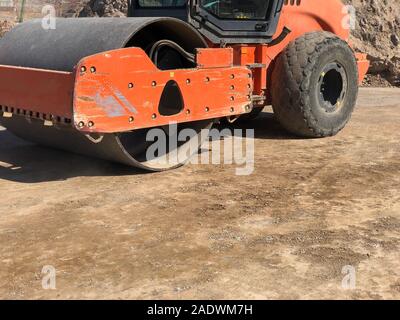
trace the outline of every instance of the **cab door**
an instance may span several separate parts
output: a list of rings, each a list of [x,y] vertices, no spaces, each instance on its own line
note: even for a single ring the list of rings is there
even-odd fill
[[[190,23],[213,42],[217,43],[222,41],[226,43],[266,43],[270,41],[275,34],[284,0],[190,0]]]

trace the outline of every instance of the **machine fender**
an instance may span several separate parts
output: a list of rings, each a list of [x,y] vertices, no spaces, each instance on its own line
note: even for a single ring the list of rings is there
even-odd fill
[[[322,1],[320,0],[309,0],[305,1],[289,1],[284,5],[277,30],[277,34],[281,33],[287,28],[293,31],[285,37],[281,43],[268,47],[268,57],[270,61],[274,60],[278,54],[282,52],[289,43],[306,33],[314,31],[328,31],[336,35],[346,41],[349,41],[350,32],[346,24],[348,17],[348,11],[346,6],[339,0]]]

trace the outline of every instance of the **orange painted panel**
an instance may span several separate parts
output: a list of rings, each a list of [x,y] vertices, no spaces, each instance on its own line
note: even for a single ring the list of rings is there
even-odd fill
[[[233,48],[202,48],[197,50],[197,54],[196,58],[197,62],[199,68],[218,68],[223,67],[227,68],[233,66]]]
[[[119,132],[166,125],[173,122],[180,123],[211,119],[242,114],[250,111],[249,106],[253,89],[253,81],[250,70],[246,67],[210,68],[199,68],[162,71],[157,69],[142,49],[138,48],[128,48],[111,51],[85,58],[78,64],[74,97],[74,122],[77,129],[86,132]],[[171,116],[162,116],[159,111],[159,104],[165,87],[169,81],[174,81],[179,87],[184,103],[183,111]]]

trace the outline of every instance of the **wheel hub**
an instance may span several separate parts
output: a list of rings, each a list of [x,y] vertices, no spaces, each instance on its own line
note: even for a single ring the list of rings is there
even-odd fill
[[[335,112],[341,108],[347,91],[347,77],[346,73],[344,69],[340,64],[335,62],[336,63],[331,63],[325,66],[320,75],[318,83],[318,94],[319,102],[321,106],[327,113],[331,113]]]

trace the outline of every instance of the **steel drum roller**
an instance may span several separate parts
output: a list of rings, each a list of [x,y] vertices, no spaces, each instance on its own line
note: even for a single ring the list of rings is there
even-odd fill
[[[106,51],[132,46],[141,47],[145,49],[154,42],[165,39],[171,40],[177,43],[190,53],[196,48],[206,47],[206,43],[197,31],[182,21],[171,18],[81,18],[77,19],[56,19],[56,30],[47,30],[43,29],[41,20],[33,20],[19,25],[4,36],[0,41],[0,65],[7,65],[71,72],[81,59],[88,56]],[[146,136],[148,129],[116,134],[104,134],[101,138],[89,137],[71,128],[57,126],[49,127],[43,126],[43,121],[17,116],[10,118],[1,118],[1,122],[9,131],[22,138],[43,145],[53,147],[125,164],[143,169],[154,171],[166,170],[184,164],[185,160],[178,163],[166,163],[161,159],[163,155],[158,154],[159,158],[147,159],[145,155],[150,142],[146,142]],[[212,124],[209,120],[179,125],[178,130],[189,128],[199,132],[203,129],[209,129]],[[193,139],[179,145],[177,150],[166,150],[170,152],[186,153],[190,143],[196,143],[200,146],[200,140]]]

